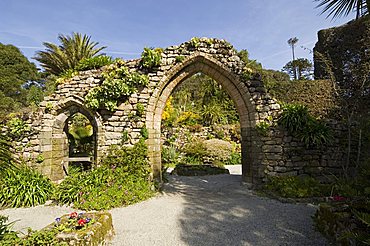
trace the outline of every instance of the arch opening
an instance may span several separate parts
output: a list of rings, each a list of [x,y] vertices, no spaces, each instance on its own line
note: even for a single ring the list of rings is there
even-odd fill
[[[69,168],[73,167],[82,170],[87,170],[91,169],[95,159],[96,159],[97,148],[96,141],[96,134],[97,128],[95,124],[95,128],[92,123],[84,114],[78,112],[70,116],[69,116],[64,127],[64,132],[68,139],[68,164]]]
[[[162,116],[167,101],[174,90],[183,82],[192,76],[199,73],[205,74],[217,82],[230,97],[234,103],[236,109],[238,113],[240,125],[242,166],[242,177],[244,181],[252,182],[252,172],[253,156],[249,150],[251,149],[251,142],[250,133],[251,127],[255,127],[255,120],[254,118],[255,110],[252,105],[250,95],[246,86],[238,80],[237,76],[234,76],[228,69],[221,66],[216,62],[202,56],[198,56],[182,63],[181,65],[174,68],[168,74],[160,83],[160,85],[149,103],[150,111],[154,113],[148,115],[147,119],[149,135],[148,143],[149,151],[149,157],[152,163],[154,176],[161,179],[162,164],[161,159],[161,143],[160,138],[161,134]]]
[[[234,103],[219,83],[203,73],[197,73],[179,84],[168,99],[162,115],[161,134],[161,156],[162,172],[168,170],[172,170],[178,174],[201,173],[223,173],[227,172],[226,165],[241,165],[241,145],[239,117]],[[237,170],[239,166],[235,166],[231,169]],[[234,175],[238,173],[234,171]]]
[[[99,160],[99,147],[102,143],[102,128],[99,119],[99,117],[90,111],[81,103],[75,100],[68,100],[55,107],[57,112],[52,130],[51,157],[52,174],[51,175],[52,180],[59,180],[64,178],[69,172],[70,167],[78,167],[79,169],[86,170],[94,167]]]

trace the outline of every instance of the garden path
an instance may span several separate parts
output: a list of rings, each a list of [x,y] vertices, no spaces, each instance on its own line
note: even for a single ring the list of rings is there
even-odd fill
[[[231,175],[221,175],[197,177],[191,177],[169,176],[169,183],[164,185],[163,194],[141,203],[124,208],[120,208],[111,210],[116,234],[112,245],[200,245],[204,246],[249,245],[313,245],[318,246],[327,244],[320,234],[314,230],[311,216],[315,213],[314,205],[289,204],[266,198],[256,196],[241,183],[241,166],[231,166]]]
[[[128,207],[112,209],[113,222],[116,234],[112,242],[113,246],[138,245],[203,245],[221,246],[230,245],[316,245],[326,245],[326,242],[318,232],[314,231],[311,217],[315,211],[315,207],[311,205],[282,203],[271,199],[257,196],[241,183],[240,166],[234,166],[230,169],[232,175],[221,175],[197,177],[191,177],[169,176],[169,182],[164,185],[163,193],[151,199]],[[63,214],[71,212],[73,208],[63,207],[40,206],[32,208],[8,209],[0,211],[0,214],[8,215],[10,221],[21,219],[15,225],[14,229],[19,230],[28,227],[39,229],[47,225],[57,217]]]

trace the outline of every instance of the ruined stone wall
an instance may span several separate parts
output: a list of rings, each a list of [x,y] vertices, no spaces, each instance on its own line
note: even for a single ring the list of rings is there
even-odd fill
[[[242,152],[243,177],[247,182],[260,183],[269,175],[293,175],[316,174],[322,171],[327,173],[331,171],[333,166],[340,167],[338,160],[342,157],[335,154],[339,148],[335,145],[326,149],[307,149],[297,140],[288,135],[285,130],[278,127],[272,127],[266,136],[260,135],[255,127],[261,122],[268,121],[273,125],[277,125],[278,118],[281,111],[280,106],[266,91],[261,80],[252,76],[246,77],[244,69],[245,65],[230,44],[222,40],[212,39],[200,39],[188,41],[178,46],[172,46],[162,51],[161,65],[153,69],[143,69],[140,65],[140,60],[127,61],[126,65],[133,71],[138,71],[149,76],[149,84],[119,103],[117,109],[112,112],[104,109],[92,110],[85,106],[84,98],[91,89],[101,84],[103,80],[101,74],[102,70],[95,70],[83,72],[59,85],[54,94],[44,100],[39,109],[29,121],[31,129],[27,139],[19,140],[24,148],[20,153],[24,159],[47,175],[53,180],[58,180],[64,178],[63,165],[69,165],[64,161],[68,154],[68,145],[66,136],[63,130],[65,124],[69,117],[77,112],[84,114],[92,123],[96,133],[97,153],[94,162],[98,163],[110,145],[121,143],[124,131],[130,137],[125,144],[135,144],[141,137],[141,132],[144,127],[148,130],[149,136],[147,143],[154,176],[160,178],[161,162],[160,150],[161,146],[161,115],[164,109],[166,101],[176,86],[191,76],[199,72],[204,73],[219,82],[235,103],[240,119],[240,125]],[[137,115],[137,103],[144,105],[145,111],[142,115]],[[44,160],[36,163],[35,160],[41,154]]]

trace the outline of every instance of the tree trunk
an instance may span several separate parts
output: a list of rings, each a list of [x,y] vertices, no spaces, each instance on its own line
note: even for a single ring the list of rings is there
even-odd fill
[[[356,162],[356,170],[355,168],[356,175],[357,175],[360,164],[361,151],[362,141],[362,129],[360,129],[359,132],[358,147]]]

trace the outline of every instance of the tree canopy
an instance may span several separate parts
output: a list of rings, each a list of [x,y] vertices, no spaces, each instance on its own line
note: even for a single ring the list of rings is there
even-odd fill
[[[28,104],[27,99],[27,94],[28,92],[24,85],[27,83],[31,83],[38,80],[40,75],[34,63],[29,62],[27,58],[22,54],[18,48],[12,45],[5,45],[0,42],[0,118],[9,113],[19,108]]]
[[[290,75],[292,79],[297,80],[303,80],[308,79],[310,78],[312,74],[313,66],[311,62],[308,59],[304,58],[299,58],[289,62],[283,67],[283,71],[285,71]]]

